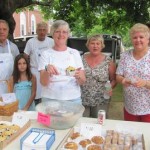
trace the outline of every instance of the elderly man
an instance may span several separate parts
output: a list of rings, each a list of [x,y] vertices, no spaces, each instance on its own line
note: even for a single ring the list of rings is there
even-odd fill
[[[53,39],[52,39],[48,37],[47,36],[48,31],[48,27],[46,23],[44,22],[40,22],[42,23],[38,23],[37,26],[36,33],[37,31],[37,37],[35,37],[29,40],[26,45],[24,52],[26,55],[26,56],[30,58],[30,62],[31,68],[32,73],[36,76],[37,80],[37,89],[36,93],[35,104],[37,104],[41,102],[41,90],[40,77],[40,73],[38,71],[38,67],[39,59],[41,55],[42,52],[52,47],[53,47],[54,43]]]
[[[9,32],[9,27],[8,23],[4,20],[0,19],[0,96],[1,98],[1,94],[6,93],[7,91],[7,86],[6,82],[10,77],[12,75],[13,69],[14,58],[19,54],[19,50],[17,46],[13,43],[7,39]]]

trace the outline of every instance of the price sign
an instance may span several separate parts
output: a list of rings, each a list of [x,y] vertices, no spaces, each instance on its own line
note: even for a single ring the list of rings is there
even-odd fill
[[[94,136],[101,136],[101,134],[102,126],[99,124],[85,123],[81,123],[81,125],[80,134],[84,136],[84,137],[91,138]]]
[[[49,126],[50,124],[50,115],[48,115],[38,112],[38,122],[45,125]]]
[[[17,125],[21,127],[23,127],[29,120],[29,118],[25,116],[24,115],[17,112],[15,112],[12,119],[12,123]]]
[[[6,104],[11,103],[16,101],[16,97],[15,93],[4,93],[6,94],[2,94],[3,103],[4,101]]]

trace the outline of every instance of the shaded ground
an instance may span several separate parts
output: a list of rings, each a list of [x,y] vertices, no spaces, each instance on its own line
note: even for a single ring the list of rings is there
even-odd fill
[[[118,102],[111,101],[110,104],[109,108],[108,119],[119,120],[123,120],[123,102],[120,102],[116,101]]]

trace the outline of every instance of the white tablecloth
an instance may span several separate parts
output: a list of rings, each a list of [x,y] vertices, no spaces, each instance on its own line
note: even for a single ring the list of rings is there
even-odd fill
[[[121,125],[130,127],[137,131],[139,132],[137,133],[142,133],[144,136],[146,150],[150,150],[150,123],[146,123],[132,122],[116,120],[106,120],[104,126],[101,128],[108,129],[114,129],[115,131],[116,127],[117,127]],[[31,127],[23,133],[17,138],[8,145],[4,150],[20,150],[20,139],[30,128],[35,127],[42,128],[46,128],[42,125],[41,125],[35,121],[32,121],[31,123]],[[51,150],[57,150],[61,142],[67,137],[71,130],[72,129],[68,129],[64,130],[56,130],[56,139],[51,148]],[[97,123],[97,119],[90,118],[86,118],[82,117],[84,118],[79,119],[75,126],[81,126],[79,125],[83,122],[92,123]]]

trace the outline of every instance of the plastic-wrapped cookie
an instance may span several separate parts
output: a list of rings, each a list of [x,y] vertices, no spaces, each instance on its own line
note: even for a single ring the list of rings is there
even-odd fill
[[[94,144],[90,144],[92,145],[87,146],[87,150],[102,150],[102,148],[98,145]]]
[[[79,137],[80,135],[80,133],[78,132],[76,132],[72,134],[70,138],[73,140]]]
[[[67,142],[64,146],[65,149],[74,150],[78,150],[78,145],[74,142]]]
[[[92,142],[96,144],[103,144],[104,142],[104,141],[103,137],[99,136],[93,136],[91,139]]]
[[[81,140],[79,143],[79,145],[83,146],[81,147],[84,148],[88,145],[91,144],[91,140],[87,139],[83,139],[85,140]]]

